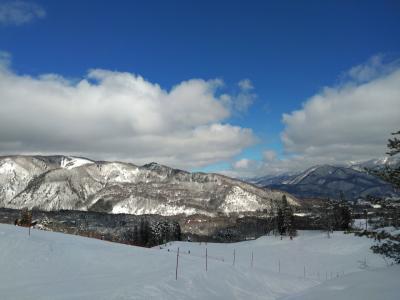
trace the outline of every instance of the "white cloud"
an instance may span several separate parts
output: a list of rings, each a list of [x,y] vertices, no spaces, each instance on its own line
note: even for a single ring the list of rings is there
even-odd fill
[[[20,25],[32,22],[33,20],[43,18],[46,16],[46,11],[40,6],[32,2],[18,1],[9,1],[0,3],[0,24],[7,25]]]
[[[7,70],[7,69],[9,66],[11,61],[11,57],[10,53],[9,53],[5,51],[0,51],[0,71],[3,70]]]
[[[238,82],[238,86],[239,86],[241,90],[246,91],[253,90],[254,88],[252,82],[248,79],[244,79]]]
[[[335,87],[326,87],[319,93],[308,99],[299,110],[284,114],[282,119],[285,127],[281,135],[284,151],[286,155],[286,159],[275,159],[273,152],[265,151],[263,161],[247,162],[248,168],[236,168],[234,164],[230,174],[236,174],[236,176],[259,176],[267,174],[274,174],[302,169],[318,164],[336,164],[369,159],[385,155],[387,140],[391,133],[400,129],[400,68],[397,61],[393,61],[386,64],[382,63],[382,59],[376,55],[365,64],[352,68],[348,73],[348,80]]]
[[[354,81],[359,83],[366,82],[390,73],[399,68],[399,60],[393,60],[389,61],[385,55],[380,54],[373,56],[366,62],[362,64],[356,66],[352,68],[343,74],[342,77],[345,81],[346,80]]]
[[[240,81],[239,80],[238,84],[240,91],[235,97],[234,100],[234,108],[237,112],[242,113],[246,112],[249,108],[254,102],[257,96],[256,94],[252,92],[254,88],[252,82],[248,79],[244,79]]]
[[[245,148],[253,144],[256,139],[251,130],[223,123],[231,113],[231,109],[222,96],[217,96],[222,84],[221,80],[206,80],[196,79],[181,82],[168,91],[136,74],[95,69],[88,72],[87,76],[78,82],[72,83],[58,74],[46,74],[36,77],[17,75],[4,65],[0,70],[0,152],[4,154],[11,153],[60,153],[80,155],[101,159],[112,159],[127,160],[139,164],[155,161],[177,167],[186,168],[199,167],[226,160],[238,154]]]
[[[223,94],[220,96],[220,100],[225,106],[229,106],[231,111],[238,115],[243,115],[241,114],[246,113],[257,97],[257,95],[253,91],[254,88],[252,82],[248,79],[243,79],[236,84],[240,88],[236,93],[232,94]],[[216,81],[219,82],[221,81]]]
[[[273,150],[267,150],[263,152],[263,159],[268,162],[275,161],[277,158],[277,153]]]
[[[245,169],[249,168],[252,161],[253,160],[245,159],[241,159],[239,160],[234,163],[234,168],[237,169]]]
[[[320,93],[309,99],[304,105],[302,109],[283,116],[283,121],[286,128],[282,134],[282,140],[287,152],[310,156],[334,157],[339,160],[367,158],[373,156],[382,155],[385,151],[385,147],[388,135],[400,126],[400,70],[396,70],[390,74],[360,85],[335,88],[326,88]]]

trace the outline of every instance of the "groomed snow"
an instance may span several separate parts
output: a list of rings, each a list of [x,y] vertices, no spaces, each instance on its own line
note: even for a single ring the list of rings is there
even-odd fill
[[[326,291],[333,295],[336,291],[342,294],[344,283],[349,280],[354,283],[352,290],[366,286],[366,281],[376,277],[373,287],[377,294],[389,284],[393,291],[393,279],[386,280],[387,276],[398,279],[400,274],[399,267],[386,267],[383,259],[368,250],[374,240],[335,232],[332,239],[327,239],[325,234],[319,232],[303,231],[292,242],[288,239],[281,240],[271,236],[245,242],[230,244],[208,243],[208,272],[205,271],[205,243],[174,242],[163,249],[157,247],[150,249],[140,248],[58,233],[32,230],[29,237],[27,229],[13,226],[0,224],[0,291],[1,299],[115,299],[123,300],[128,299],[279,299],[287,297],[296,297],[307,292],[317,293]],[[175,279],[176,250],[180,248],[178,280]],[[236,254],[235,266],[232,265],[233,250]],[[252,251],[255,265],[251,268],[251,255]],[[324,297],[318,298],[309,298],[305,296],[300,299],[329,299]],[[386,299],[398,299],[389,297],[393,294],[385,294]],[[364,299],[362,298],[348,298],[345,296],[339,299]],[[366,299],[384,299],[370,297]],[[279,273],[279,260],[281,268]],[[304,266],[306,273],[304,278]]]
[[[338,299],[343,300],[360,299],[364,300],[377,299],[387,300],[394,299],[399,299],[399,295],[400,289],[399,284],[400,266],[396,265],[388,268],[372,270],[365,272],[350,274],[344,276],[321,284],[302,293],[293,295],[283,299],[286,300],[334,300]]]

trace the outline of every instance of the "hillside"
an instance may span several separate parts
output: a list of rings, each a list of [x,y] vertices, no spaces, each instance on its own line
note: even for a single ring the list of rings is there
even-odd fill
[[[121,300],[140,299],[278,299],[313,291],[312,286],[331,295],[345,295],[342,291],[351,286],[353,290],[359,290],[372,283],[375,291],[368,299],[384,299],[373,295],[385,295],[387,300],[397,299],[397,294],[383,293],[387,291],[398,291],[398,284],[392,279],[400,277],[399,267],[382,268],[386,265],[381,257],[373,254],[369,249],[374,240],[335,232],[332,239],[327,239],[325,234],[320,232],[300,231],[298,236],[292,242],[288,239],[281,240],[272,236],[265,237],[252,241],[228,244],[207,243],[208,257],[208,270],[205,272],[205,244],[182,242],[176,242],[163,249],[157,247],[150,249],[129,246],[64,234],[34,230],[29,237],[26,228],[0,224],[0,252],[1,256],[0,289],[1,298],[5,300],[18,299],[117,299]],[[180,248],[178,280],[175,280],[176,250]],[[234,249],[236,254],[235,267],[231,263]],[[251,268],[251,255],[252,251],[255,259]],[[340,299],[366,299],[344,297]],[[277,267],[280,260],[280,273]],[[364,258],[368,264],[365,268]]]
[[[114,213],[175,215],[180,214],[201,214],[213,216],[219,213],[225,214],[251,212],[263,210],[271,211],[276,204],[280,202],[285,193],[268,189],[261,189],[251,184],[216,174],[198,173],[191,173],[154,163],[138,166],[129,163],[117,162],[95,161],[83,158],[60,156],[6,156],[0,158],[0,206],[8,208],[37,208],[43,210],[55,210],[68,209]],[[297,205],[296,199],[287,194],[289,203]]]

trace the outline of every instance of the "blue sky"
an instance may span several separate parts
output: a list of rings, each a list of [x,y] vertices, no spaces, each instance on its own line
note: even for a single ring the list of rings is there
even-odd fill
[[[258,161],[262,161],[266,151],[275,150],[278,161],[302,152],[281,140],[281,135],[289,124],[282,122],[282,115],[302,109],[302,105],[328,87],[339,89],[352,67],[375,68],[381,73],[362,82],[350,80],[358,88],[398,70],[397,60],[400,52],[400,1],[394,1],[95,1],[38,1],[31,2],[9,1],[0,1],[3,6],[3,15],[0,7],[0,50],[8,55],[8,69],[19,78],[26,74],[38,79],[43,74],[57,74],[73,84],[84,78],[90,69],[99,69],[136,74],[167,91],[185,81],[192,79],[212,80],[220,79],[224,84],[215,91],[215,98],[225,94],[238,96],[242,91],[237,83],[247,78],[254,88],[246,92],[253,95],[247,109],[236,110],[231,108],[226,116],[196,124],[191,127],[220,123],[252,130],[253,141],[245,143],[216,161],[207,160],[194,164],[183,164],[161,159],[174,154],[154,155],[163,162],[194,170],[219,171],[240,171],[241,167],[251,172],[256,168],[263,172],[265,164],[261,167]],[[337,162],[377,155],[378,150],[367,153],[353,153],[346,157],[328,157]],[[57,150],[64,151],[62,147],[55,148],[43,146],[39,143],[26,147],[27,151],[45,153]],[[29,16],[26,20],[18,21],[19,14],[10,15],[10,7],[16,7]],[[76,148],[64,150],[77,153],[91,154],[91,150],[80,151],[78,142]],[[94,157],[110,156],[109,151],[94,153]],[[9,147],[8,152],[21,152],[21,149]],[[391,128],[390,124],[382,130],[389,132],[398,128]],[[120,158],[135,160],[135,155]],[[56,141],[51,137],[47,142]]]

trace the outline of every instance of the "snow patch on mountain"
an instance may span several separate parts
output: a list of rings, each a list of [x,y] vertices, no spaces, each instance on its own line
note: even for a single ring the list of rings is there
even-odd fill
[[[120,202],[113,207],[112,212],[114,214],[133,214],[137,215],[150,214],[159,214],[165,216],[170,216],[182,214],[188,215],[192,215],[200,212],[199,211],[194,208],[163,203],[158,205],[146,205],[138,204],[135,200],[131,198]],[[207,215],[212,215],[205,211],[203,211],[200,213]]]
[[[120,183],[127,182],[136,182],[138,176],[140,172],[139,168],[133,165],[116,162],[109,163],[104,163],[99,166],[100,172],[104,178],[106,182]]]
[[[311,168],[310,168],[304,172],[299,175],[300,176],[295,176],[294,179],[289,180],[285,180],[285,181],[281,183],[286,184],[297,184],[299,183],[310,174],[320,167],[321,166],[315,166]]]
[[[248,192],[237,186],[234,186],[227,196],[224,203],[221,208],[225,213],[233,212],[250,211],[254,211],[258,209],[262,209],[266,208],[267,204],[261,205],[257,200],[257,196]],[[270,206],[267,207],[270,208]]]
[[[75,157],[62,157],[60,166],[62,167],[60,168],[70,169],[82,166],[87,164],[91,164],[94,162],[92,161],[87,159]]]

